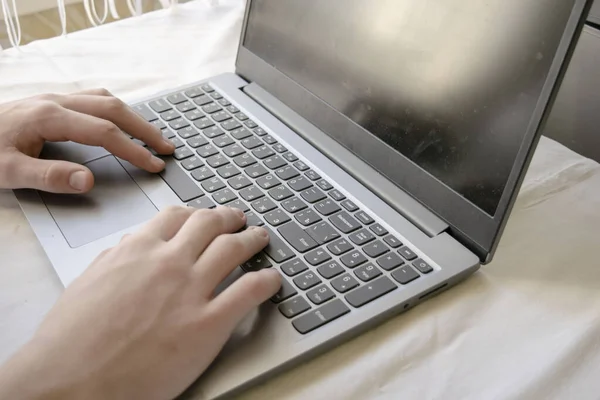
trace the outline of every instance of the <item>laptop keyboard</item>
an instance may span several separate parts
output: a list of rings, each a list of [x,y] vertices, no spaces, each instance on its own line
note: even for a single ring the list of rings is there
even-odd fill
[[[331,182],[321,176],[207,83],[159,99],[135,105],[134,109],[149,122],[160,128],[164,137],[173,141],[176,149],[172,157],[162,157],[167,164],[160,176],[182,201],[189,206],[201,209],[224,205],[241,209],[247,214],[247,226],[263,226],[270,234],[270,243],[264,250],[241,266],[247,272],[278,266],[284,278],[281,289],[272,299],[283,316],[289,319],[298,332],[306,334],[411,282],[434,270],[415,251],[391,234],[366,211],[361,209],[349,199]]]

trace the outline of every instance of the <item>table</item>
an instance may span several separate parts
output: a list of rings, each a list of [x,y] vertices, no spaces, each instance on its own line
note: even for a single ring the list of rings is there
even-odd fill
[[[600,390],[600,265],[597,248],[600,243],[600,165],[549,139],[542,138],[494,261],[462,284],[393,319],[370,332],[245,394],[242,398],[331,399],[399,398],[412,399],[596,399]],[[162,11],[60,38],[34,43],[25,47],[21,53],[11,50],[0,56],[0,102],[44,92],[67,92],[102,86],[127,100],[233,69],[244,4],[242,0],[221,0],[216,4],[201,0],[180,6],[176,11]],[[0,363],[26,341],[63,290],[11,192],[0,191]]]

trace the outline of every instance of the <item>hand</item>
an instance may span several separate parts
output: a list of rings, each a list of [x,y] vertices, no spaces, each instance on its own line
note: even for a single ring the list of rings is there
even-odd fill
[[[241,211],[225,207],[214,209],[193,211],[189,208],[172,208],[161,212],[139,232],[124,238],[118,246],[101,254],[87,270],[69,286],[48,315],[31,341],[0,372],[0,398],[38,399],[170,399],[180,394],[209,366],[244,316],[279,290],[281,277],[275,269],[247,273],[215,297],[214,289],[238,265],[244,262],[268,244],[268,234],[264,229],[251,227],[237,234],[246,221]]]
[[[173,144],[163,139],[160,130],[147,122],[130,108],[104,89],[86,91],[70,95],[44,95],[6,104],[0,106],[0,189],[12,189],[29,188],[58,193],[86,193],[93,187],[94,177],[89,169],[81,165],[64,161],[46,160],[37,159],[41,152],[45,141],[63,142],[71,141],[83,144],[103,147],[115,155],[151,172],[160,172],[164,167],[164,162],[151,154],[149,150],[137,145],[122,132],[124,131],[141,140],[160,154],[171,154],[174,150]]]

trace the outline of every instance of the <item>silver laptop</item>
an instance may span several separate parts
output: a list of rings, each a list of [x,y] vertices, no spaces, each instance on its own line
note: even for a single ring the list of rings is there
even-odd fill
[[[584,0],[378,0],[248,0],[235,71],[164,92],[132,104],[136,111],[173,140],[178,150],[166,160],[166,171],[153,176],[97,148],[71,144],[48,144],[43,155],[77,161],[89,167],[96,176],[96,187],[86,196],[65,196],[26,190],[16,192],[24,212],[65,287],[103,250],[118,243],[123,234],[135,231],[162,208],[175,204],[208,209],[220,203],[245,210],[250,225],[264,225],[271,234],[270,246],[232,273],[224,287],[247,271],[276,267],[285,279],[280,291],[258,311],[254,321],[232,337],[212,367],[183,396],[209,398],[235,394],[334,346],[459,283],[492,258],[591,2]]]

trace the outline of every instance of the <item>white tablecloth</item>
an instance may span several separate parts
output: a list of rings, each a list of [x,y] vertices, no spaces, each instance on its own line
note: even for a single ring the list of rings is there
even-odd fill
[[[312,361],[246,393],[245,399],[285,398],[365,399],[370,398],[445,399],[600,399],[600,193],[600,166],[548,139],[542,139],[494,261],[463,284]],[[244,8],[243,0],[222,0],[212,7],[208,0],[199,0],[180,7],[176,12],[163,11],[27,46],[21,53],[11,50],[0,56],[0,101],[51,91],[64,92],[103,86],[127,100],[234,69],[234,61]],[[0,190],[0,362],[24,343],[63,290],[11,192]]]

